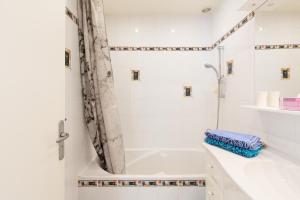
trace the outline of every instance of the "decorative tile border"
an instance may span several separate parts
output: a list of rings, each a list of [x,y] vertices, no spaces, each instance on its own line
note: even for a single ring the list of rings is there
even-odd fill
[[[300,44],[280,44],[276,45],[257,45],[255,46],[255,50],[267,50],[282,49],[300,49]]]
[[[208,51],[212,50],[211,47],[138,47],[120,46],[113,46],[109,48],[111,49],[109,50],[114,51]]]
[[[205,47],[142,47],[122,46],[114,46],[110,47],[110,51],[211,51],[236,32],[247,23],[252,20],[255,16],[255,12],[254,11],[250,13],[243,19],[231,29],[226,33],[217,41],[211,46]],[[300,44],[279,44],[275,45],[257,45],[255,46],[255,50],[262,50],[283,49],[300,49]],[[77,25],[79,24],[79,21],[76,15],[74,15],[72,11],[69,8],[65,7],[65,12],[68,17]]]
[[[78,187],[155,187],[174,186],[182,186],[184,187],[188,186],[205,187],[205,180],[200,179],[202,180],[79,180],[78,183]]]
[[[219,45],[228,38],[234,33],[236,32],[247,23],[252,20],[255,16],[255,12],[252,12],[250,13],[243,19],[231,29],[226,33],[217,41],[212,45],[212,49],[213,49]]]
[[[77,25],[79,25],[79,21],[77,17],[78,16],[75,16],[71,10],[69,8],[65,7],[65,14]]]
[[[113,51],[210,51],[217,47],[219,45],[229,37],[236,32],[247,23],[252,20],[255,16],[255,12],[251,12],[237,24],[231,29],[226,33],[218,40],[211,46],[205,47],[140,47],[120,46],[114,46],[110,47],[110,50]]]
[[[114,46],[110,47],[111,52],[112,51],[210,51],[212,50],[219,45],[234,33],[236,32],[247,23],[255,17],[255,13],[251,12],[243,19],[236,25],[230,30],[226,33],[217,41],[211,46],[203,47],[142,47],[122,46]],[[79,20],[78,19],[69,8],[65,7],[65,12],[68,17],[77,25],[79,24]],[[263,46],[265,45],[261,45],[259,46]]]
[[[211,51],[234,33],[236,32],[247,23],[255,17],[255,13],[251,12],[243,19],[236,25],[230,30],[226,33],[217,41],[211,46],[201,47],[142,47],[122,46],[114,46],[110,47],[110,51]],[[65,7],[65,12],[68,17],[77,25],[79,25],[79,21],[77,16],[73,14],[73,13],[69,8]]]

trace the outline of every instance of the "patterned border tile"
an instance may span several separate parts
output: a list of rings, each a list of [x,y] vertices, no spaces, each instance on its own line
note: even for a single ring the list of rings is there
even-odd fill
[[[69,8],[65,7],[65,14],[77,25],[79,25],[79,21],[77,17],[78,16],[75,16],[71,10]]]
[[[231,29],[226,33],[218,40],[211,46],[207,47],[140,47],[120,46],[114,46],[110,47],[110,50],[113,51],[210,51],[212,50],[219,45],[229,37],[236,32],[247,23],[252,20],[255,16],[255,12],[251,12],[237,24]]]
[[[138,47],[120,46],[113,46],[109,48],[111,49],[109,50],[114,51],[208,51],[212,50],[211,47]]]
[[[300,49],[300,44],[280,44],[276,45],[257,45],[255,46],[255,50],[266,50],[281,49]]]
[[[205,187],[205,181],[206,180],[203,179],[199,180],[79,180],[78,183],[78,187],[152,187],[171,186],[184,186],[184,187],[188,186]]]
[[[110,51],[211,51],[236,32],[247,23],[252,20],[255,16],[255,12],[254,11],[250,13],[231,29],[226,33],[218,40],[211,46],[205,47],[142,47],[122,46],[112,46],[110,47]],[[300,49],[300,44],[280,44],[276,45],[257,45],[255,46],[255,50],[262,50],[283,49]],[[79,24],[79,20],[78,19],[69,8],[65,7],[65,12],[68,17],[77,25]]]
[[[231,29],[226,33],[217,41],[212,45],[212,49],[213,49],[219,45],[233,34],[236,32],[247,23],[252,20],[255,16],[255,12],[252,12],[250,13],[243,19]]]

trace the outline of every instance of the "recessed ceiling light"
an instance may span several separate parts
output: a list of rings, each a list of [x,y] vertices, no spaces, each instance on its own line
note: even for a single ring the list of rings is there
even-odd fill
[[[174,33],[176,31],[173,29],[171,29],[171,32]]]
[[[206,8],[202,9],[203,14],[204,13],[207,13],[211,11],[213,9],[209,7]]]
[[[263,31],[263,27],[259,27],[259,31]]]
[[[138,30],[140,29],[136,28],[133,30],[137,33],[140,31]]]

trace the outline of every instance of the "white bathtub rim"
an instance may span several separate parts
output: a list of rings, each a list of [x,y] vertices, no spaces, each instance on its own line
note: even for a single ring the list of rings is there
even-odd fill
[[[78,180],[136,180],[138,179],[145,180],[193,180],[206,179],[206,176],[207,177],[205,173],[195,174],[171,174],[173,175],[165,174],[162,175],[160,174],[143,175],[145,174],[138,175],[136,174],[132,175],[128,174],[121,175],[111,174],[101,168],[98,163],[98,158],[96,155],[95,157],[84,169],[78,176]],[[135,159],[134,163],[140,161],[140,160],[157,153],[164,151],[190,151],[204,153],[205,151],[204,149],[200,148],[145,148],[129,148],[124,151],[143,151],[147,152],[145,156],[144,154]],[[94,170],[93,172],[89,172],[90,168]],[[93,175],[95,171],[97,175]],[[130,162],[132,165],[133,161]],[[128,166],[129,164],[125,165]]]
[[[190,151],[205,152],[205,148],[204,150],[203,147],[200,147],[196,148],[127,148],[126,147],[125,152],[130,151]]]
[[[137,163],[142,160],[155,154],[166,151],[179,151],[183,152],[187,151],[192,152],[190,151],[203,153],[205,152],[204,149],[198,148],[128,148],[124,150],[126,151],[124,152],[135,152],[142,151],[146,152],[146,153],[139,156],[135,159],[127,163],[126,162],[126,167],[128,167],[136,163]]]

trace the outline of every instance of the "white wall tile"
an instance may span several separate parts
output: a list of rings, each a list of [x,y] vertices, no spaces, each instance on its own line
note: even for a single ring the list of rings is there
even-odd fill
[[[140,199],[139,194],[136,189],[137,188],[131,187],[120,187],[118,188],[113,192],[118,194],[116,194],[116,200],[138,200]]]
[[[209,127],[214,126],[216,95],[212,92],[216,87],[216,82],[214,72],[204,69],[204,63],[211,63],[211,57],[209,52],[111,52],[112,62],[114,71],[116,88],[119,101],[124,139],[126,148],[136,148],[151,147],[155,148],[182,147],[198,147],[201,145],[200,136],[202,131]],[[130,19],[113,16],[107,16],[108,37],[111,44],[120,45],[130,42],[129,46],[139,45],[146,46],[152,44],[147,42],[147,38],[153,34],[157,34],[156,43],[151,45],[175,46],[179,45],[188,46],[197,46],[210,38],[209,28],[202,29],[206,26],[202,18],[197,17],[183,17],[179,21],[177,16],[173,19],[169,17],[168,21],[174,23],[178,27],[186,31],[171,38],[164,34],[165,28],[153,28],[159,26],[164,27],[165,16],[157,16],[152,19],[145,17],[144,23],[139,24],[141,29],[150,29],[150,32],[144,33],[140,33],[143,42],[135,43],[132,31],[127,25],[134,22],[138,23],[140,16],[130,17]],[[131,81],[130,69],[139,69],[141,78],[140,81]],[[183,87],[190,84],[193,88],[191,99],[183,96]],[[180,43],[182,38],[186,38],[194,43]],[[188,25],[193,26],[196,28],[192,31],[185,29]],[[118,27],[122,29],[122,35],[116,36]]]
[[[296,97],[300,92],[300,67],[299,69],[300,62],[299,57],[300,53],[300,49],[282,49],[278,50],[274,50],[266,51],[263,50],[255,52],[255,92],[264,91],[280,91],[281,97]],[[281,80],[281,68],[287,68],[288,66],[290,69],[290,80]],[[278,42],[274,44],[279,44]]]
[[[294,116],[275,114],[277,113],[262,113],[262,117],[263,131],[273,136],[274,136],[288,140],[293,141],[295,140],[295,133],[296,129],[295,118]]]
[[[256,44],[260,45],[263,44],[296,44],[300,43],[300,39],[298,36],[300,32],[299,20],[300,16],[299,12],[293,11],[288,12],[258,12],[256,15],[256,29],[255,27]]]
[[[141,200],[149,200],[158,199],[158,187],[138,187],[140,188],[136,188],[137,194],[138,194],[138,198]]]
[[[226,77],[226,98],[222,100],[221,107],[221,128],[226,129],[250,133],[262,137],[267,144],[276,148],[291,156],[300,158],[299,148],[300,144],[300,120],[292,116],[282,115],[267,113],[260,113],[256,111],[245,110],[241,110],[240,105],[251,104],[255,104],[255,96],[257,91],[262,90],[284,90],[283,95],[290,95],[294,96],[299,88],[295,87],[300,79],[295,78],[287,82],[282,82],[279,77],[275,77],[280,67],[286,63],[291,66],[294,74],[298,74],[298,69],[293,69],[298,65],[297,55],[299,50],[275,50],[271,52],[265,51],[254,51],[254,44],[261,44],[296,43],[297,43],[296,37],[299,26],[294,24],[298,14],[293,15],[292,20],[285,20],[291,18],[291,14],[286,13],[287,17],[277,16],[267,13],[267,17],[261,20],[262,16],[258,16],[253,20],[249,22],[229,38],[222,44],[224,48],[223,64],[225,67],[226,61],[234,59],[234,74],[230,76]],[[233,0],[224,0],[217,9],[212,21],[214,26],[214,35],[226,32],[243,17],[246,13],[236,11],[234,7],[238,4]],[[213,50],[213,56],[214,64],[217,65],[218,61],[217,50]],[[264,30],[260,33],[256,33],[258,27],[264,25]],[[291,34],[290,30],[287,26],[297,29]],[[275,19],[279,23],[268,23],[268,20],[273,22]],[[263,60],[258,66],[257,60]],[[283,28],[278,31],[278,26]],[[270,67],[273,71],[266,69]],[[289,59],[280,59],[283,57]],[[286,31],[290,32],[282,34]]]
[[[101,199],[108,200],[120,200],[118,190],[117,192],[118,188],[110,187],[105,187],[101,188],[95,187],[96,188],[90,187],[79,187],[79,200],[97,200]]]
[[[178,196],[179,192],[178,187],[160,187],[159,189],[158,187],[157,193],[158,197],[157,195],[157,200],[178,200]]]
[[[211,44],[211,35],[209,34],[211,30],[210,22],[211,18],[209,16],[199,15],[162,15],[156,14],[158,15],[146,15],[126,16],[122,15],[118,16],[114,15],[106,15],[107,30],[109,37],[109,44],[112,46],[118,45],[125,46],[138,46],[142,45],[147,46],[171,46],[175,45],[182,46],[205,46]],[[137,28],[138,32],[134,32]],[[174,33],[170,30],[176,31]]]
[[[205,188],[197,187],[181,187],[179,188],[178,189],[179,196],[178,200],[205,200]]]

